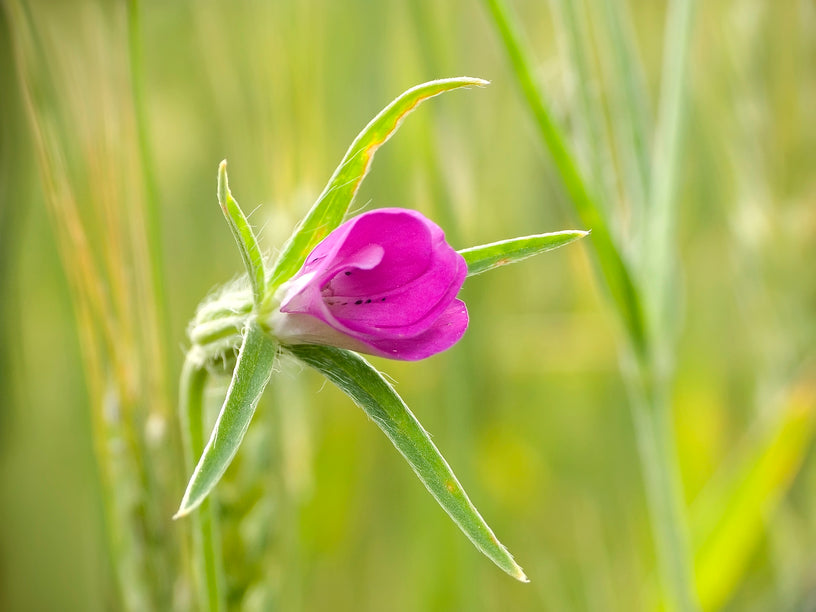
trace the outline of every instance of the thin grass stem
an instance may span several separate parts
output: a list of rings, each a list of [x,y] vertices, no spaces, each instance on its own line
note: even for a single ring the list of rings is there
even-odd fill
[[[552,114],[533,76],[531,55],[523,45],[520,31],[504,0],[484,0],[510,60],[512,70],[517,78],[524,97],[532,113],[540,136],[551,156],[574,207],[584,226],[592,229],[592,239],[597,255],[597,263],[624,325],[633,350],[640,361],[646,360],[647,342],[639,294],[628,266],[622,257],[612,237],[605,217],[588,185],[583,177],[560,129],[555,122]]]
[[[552,4],[554,8],[554,12],[559,18],[572,75],[570,83],[570,90],[574,87],[578,100],[578,111],[575,118],[577,123],[581,126],[581,139],[583,143],[583,158],[591,176],[591,184],[601,187],[606,187],[604,157],[604,149],[609,149],[607,136],[604,126],[604,110],[596,94],[597,83],[591,62],[591,45],[583,3],[572,0],[554,0]],[[595,191],[598,203],[608,213],[611,191],[603,188]]]
[[[687,103],[687,62],[695,0],[672,0],[669,4],[667,18],[660,101],[655,134],[652,179],[650,187],[646,230],[643,235],[643,276],[650,290],[646,304],[652,323],[660,332],[656,339],[673,339],[672,328],[670,299],[676,294],[675,254],[674,250],[677,219],[677,189],[683,133],[682,127]]]
[[[201,503],[197,512],[189,518],[192,529],[193,548],[192,554],[198,598],[198,609],[214,612],[226,609],[223,586],[224,582],[219,528],[213,500],[209,499]],[[185,453],[187,472],[192,472],[204,447],[203,413],[204,409],[204,392],[207,379],[207,370],[198,363],[198,359],[194,355],[188,354],[183,367],[180,384],[180,417]]]
[[[611,119],[621,163],[626,196],[638,221],[638,229],[643,230],[642,217],[651,178],[650,158],[651,152],[649,137],[652,128],[650,100],[646,87],[643,66],[635,46],[627,3],[616,0],[592,0],[591,9],[597,13],[603,13],[603,18],[599,20],[608,36],[612,77],[609,84],[614,92],[611,107]]]
[[[139,0],[128,0],[127,7],[129,67],[138,152],[145,194],[142,211],[144,232],[138,236],[138,244],[143,250],[136,259],[136,263],[144,265],[146,259],[145,274],[152,299],[145,300],[145,315],[152,332],[148,345],[157,397],[168,397],[164,373],[164,354],[161,348],[170,337],[167,320],[167,311],[163,270],[163,247],[161,230],[159,192],[149,135],[150,127],[144,94],[141,37],[141,26]]]
[[[623,369],[630,390],[633,419],[663,588],[669,608],[684,612],[698,608],[692,580],[692,563],[688,550],[680,484],[671,423],[667,372],[659,367],[655,359],[653,334],[663,334],[660,328],[646,327],[641,304],[649,287],[640,287],[635,284],[586,181],[580,173],[573,156],[533,76],[531,55],[522,44],[519,30],[504,0],[485,0],[527,103],[533,114],[542,140],[549,151],[579,216],[592,232],[601,275],[611,290],[614,304],[625,325],[629,347],[636,361],[635,367]],[[686,52],[682,44],[671,45],[671,53]],[[670,147],[667,164],[678,159]],[[668,102],[668,121],[677,116]],[[675,180],[674,169],[666,168],[668,179]],[[664,211],[672,204],[667,194],[663,206]],[[674,130],[679,127],[679,122],[673,121]],[[672,138],[672,130],[666,132]]]

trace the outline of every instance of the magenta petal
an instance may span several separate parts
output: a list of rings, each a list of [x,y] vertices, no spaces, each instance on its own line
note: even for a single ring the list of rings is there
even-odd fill
[[[331,309],[332,315],[346,327],[359,333],[399,338],[420,333],[438,318],[456,296],[466,276],[466,266],[459,255],[451,249],[450,253],[435,254],[426,272],[421,276],[401,286],[392,288],[381,293],[366,293],[358,298],[354,296],[335,301]],[[356,303],[360,298],[365,298],[362,305]]]
[[[467,328],[469,320],[466,304],[458,299],[451,303],[448,307],[432,326],[424,332],[414,337],[402,339],[380,339],[369,343],[375,350],[372,354],[399,360],[414,361],[423,359],[448,349],[456,343],[464,334]]]
[[[343,259],[325,262],[332,264],[328,271],[314,270],[296,275],[289,284],[289,288],[281,304],[281,311],[291,313],[299,312],[312,314],[322,319],[326,306],[320,280],[323,276],[339,273],[348,269],[367,270],[376,266],[382,261],[384,249],[376,244],[368,244],[355,253],[347,256]]]
[[[467,326],[467,314],[464,304],[455,299],[467,273],[466,261],[446,242],[442,229],[418,212],[405,209],[379,209],[359,216],[343,224],[327,236],[308,256],[301,270],[286,285],[280,312],[313,316],[335,331],[326,333],[325,343],[339,345],[336,331],[373,348],[371,352],[398,359],[419,359],[448,348],[462,335]],[[286,325],[279,330],[281,342],[316,341],[316,332],[311,330],[306,341],[294,331],[291,338],[286,338]]]

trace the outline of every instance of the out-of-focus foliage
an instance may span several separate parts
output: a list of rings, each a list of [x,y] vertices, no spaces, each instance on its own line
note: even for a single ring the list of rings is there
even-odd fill
[[[133,16],[124,2],[4,2],[0,14],[0,494],[0,610],[121,609],[106,536],[111,502],[95,463],[93,430],[126,410],[135,412],[144,465],[120,466],[114,514],[145,530],[130,532],[133,568],[144,568],[143,555],[179,608],[191,597],[183,523],[169,522],[183,488],[183,462],[172,408],[188,321],[203,294],[243,269],[216,201],[216,165],[228,157],[233,189],[269,251],[281,243],[318,194],[349,142],[374,113],[401,91],[432,78],[465,75],[491,80],[486,89],[450,94],[422,108],[379,153],[356,206],[414,206],[441,224],[455,248],[578,225],[536,135],[483,4],[472,2],[139,2],[142,103],[133,95],[128,44]],[[220,494],[228,601],[261,610],[272,596],[287,610],[651,609],[655,601],[655,563],[626,392],[620,380],[615,324],[580,244],[468,280],[463,291],[473,322],[462,344],[424,363],[388,363],[387,371],[498,535],[523,565],[533,584],[519,585],[477,554],[426,493],[378,430],[342,394],[286,363],[273,380]],[[816,320],[816,72],[816,8],[809,2],[699,2],[691,39],[691,82],[677,217],[682,290],[676,297],[682,323],[672,401],[686,499],[703,605],[734,610],[803,609],[816,605],[816,457],[813,452]],[[664,34],[665,4],[631,0],[621,36],[643,57],[649,108],[607,107],[602,124],[587,126],[569,48],[548,3],[513,2],[537,61],[537,75],[586,170],[608,178],[609,201],[616,200],[622,160],[605,152],[604,134],[637,113],[649,125],[655,114]],[[589,42],[585,57],[598,99],[621,99],[606,8],[617,0],[571,2]],[[150,170],[154,170],[162,293],[150,284]],[[159,493],[151,512],[132,504],[145,482]],[[625,206],[612,216],[613,231],[629,226]],[[84,251],[78,251],[71,217],[85,233]],[[225,390],[211,387],[207,395],[216,408]],[[161,359],[153,359],[153,333],[160,337]],[[29,119],[37,108],[40,141]]]

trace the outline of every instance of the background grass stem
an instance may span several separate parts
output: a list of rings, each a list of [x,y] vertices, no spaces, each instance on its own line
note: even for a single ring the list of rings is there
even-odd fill
[[[684,612],[696,609],[693,575],[687,541],[681,488],[671,423],[671,410],[667,398],[669,380],[655,352],[662,341],[658,341],[667,330],[646,325],[641,306],[651,295],[643,284],[635,282],[631,271],[613,237],[594,193],[603,188],[602,184],[592,186],[584,176],[533,75],[531,54],[525,47],[516,21],[504,0],[485,0],[526,102],[534,117],[538,132],[555,165],[577,214],[586,227],[592,230],[592,241],[599,266],[599,275],[610,290],[615,308],[624,323],[627,345],[638,364],[633,370],[624,369],[632,390],[632,412],[662,584],[670,608]],[[683,71],[670,80],[672,91],[666,98],[665,137],[669,139],[666,162],[662,168],[665,173],[661,206],[654,214],[665,223],[673,203],[671,188],[676,173],[679,121],[678,100],[682,97],[685,80]],[[671,67],[682,69],[684,60],[675,56],[687,52],[687,29],[685,37],[679,36],[680,43],[670,45]],[[663,257],[656,263],[664,274],[668,267],[665,249],[670,249],[668,240],[659,253],[642,254],[644,261],[653,261],[655,257]],[[688,27],[687,11],[681,11],[681,26]],[[574,24],[574,14],[566,12],[565,24]],[[572,32],[573,48],[579,45],[578,32]],[[587,75],[586,63],[579,54],[578,59]],[[584,94],[584,103],[589,113],[589,96]],[[661,284],[667,281],[662,277],[650,281]],[[662,225],[664,237],[669,229]]]

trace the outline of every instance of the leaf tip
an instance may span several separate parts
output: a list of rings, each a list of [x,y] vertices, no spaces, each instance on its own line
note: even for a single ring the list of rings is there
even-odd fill
[[[217,195],[220,206],[225,213],[227,212],[226,205],[227,197],[229,193],[227,170],[227,161],[225,159],[220,162],[218,169]]]
[[[183,508],[179,508],[179,510],[171,517],[174,521],[185,517],[189,514],[190,510],[188,509]]]
[[[514,578],[520,582],[525,583],[530,583],[530,580],[524,572],[521,567],[514,563],[514,571],[510,575]]]
[[[192,513],[202,502],[204,498],[195,499],[191,502],[190,497],[189,484],[188,486],[188,491],[186,491],[184,496],[176,513],[172,516],[172,520],[177,520],[185,517]]]

